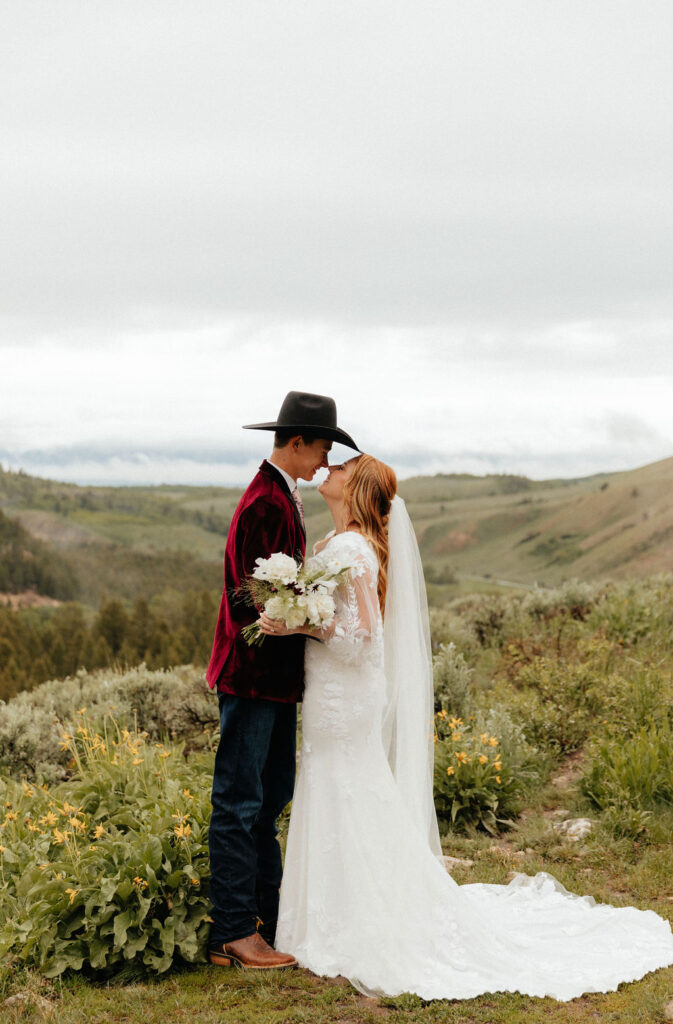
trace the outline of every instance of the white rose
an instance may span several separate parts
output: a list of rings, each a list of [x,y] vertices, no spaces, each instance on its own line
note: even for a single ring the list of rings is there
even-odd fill
[[[284,619],[285,613],[285,604],[282,597],[276,595],[268,599],[264,606],[266,612],[271,618],[278,619]]]
[[[269,560],[271,573],[284,584],[287,585],[295,582],[298,574],[298,566],[295,560],[291,557],[282,553],[277,553],[272,555]]]
[[[330,594],[317,593],[316,598],[316,608],[320,623],[330,623],[334,615],[335,607],[334,600]]]
[[[293,607],[286,614],[285,620],[288,628],[293,629],[302,626],[306,621],[306,617],[305,610],[301,608]]]
[[[297,564],[293,558],[281,552],[273,553],[268,559],[257,559],[258,567],[253,573],[256,578],[270,580],[280,582],[285,585],[293,583],[297,580],[298,568]]]

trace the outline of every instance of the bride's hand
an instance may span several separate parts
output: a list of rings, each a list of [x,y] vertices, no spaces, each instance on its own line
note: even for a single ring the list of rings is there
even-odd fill
[[[262,612],[258,621],[262,633],[266,635],[281,636],[292,635],[300,631],[294,629],[289,629],[283,620],[277,620],[268,616],[266,612]]]

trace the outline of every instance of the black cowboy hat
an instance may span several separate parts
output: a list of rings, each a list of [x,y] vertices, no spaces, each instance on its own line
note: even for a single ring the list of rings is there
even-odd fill
[[[336,403],[332,398],[315,394],[291,391],[285,397],[276,422],[272,422],[244,425],[244,429],[283,431],[294,431],[298,435],[305,433],[315,437],[339,442],[355,450],[360,451],[353,439],[344,431],[337,426]]]

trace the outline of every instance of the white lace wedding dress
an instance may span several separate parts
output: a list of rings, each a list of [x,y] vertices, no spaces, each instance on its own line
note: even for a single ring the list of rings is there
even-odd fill
[[[485,992],[512,991],[567,1000],[587,992],[606,992],[673,962],[673,938],[669,924],[653,912],[596,904],[591,897],[571,895],[549,874],[517,877],[510,885],[457,884],[446,870],[395,779],[381,737],[386,698],[383,632],[377,597],[377,557],[368,542],[357,532],[344,532],[329,539],[323,554],[333,554],[358,567],[338,589],[334,633],[324,642],[307,641],[301,758],[289,829],[276,942],[277,949],[295,955],[300,965],[321,976],[343,975],[366,994],[415,993],[424,998],[469,998]]]

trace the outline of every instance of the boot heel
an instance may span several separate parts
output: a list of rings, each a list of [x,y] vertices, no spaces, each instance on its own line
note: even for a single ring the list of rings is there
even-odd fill
[[[209,953],[209,959],[212,964],[217,966],[228,967],[232,966],[232,958],[224,954],[221,954],[216,951],[211,950]]]

